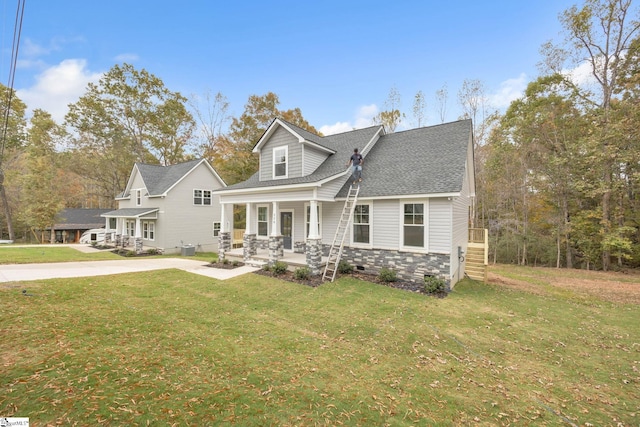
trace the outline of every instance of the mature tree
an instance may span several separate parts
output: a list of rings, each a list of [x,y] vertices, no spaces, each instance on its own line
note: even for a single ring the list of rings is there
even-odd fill
[[[587,125],[575,92],[565,87],[562,76],[557,75],[542,77],[529,84],[524,97],[512,103],[500,125],[507,131],[512,144],[519,149],[514,154],[524,158],[530,178],[529,185],[522,190],[539,201],[538,207],[545,211],[545,218],[538,221],[539,228],[530,231],[537,234],[552,233],[556,241],[556,266],[561,266],[561,255],[564,250],[566,267],[573,268],[574,249],[571,228],[571,217],[575,216],[581,199],[580,182],[585,163],[584,150],[580,143],[584,136]]]
[[[15,237],[12,218],[12,205],[11,196],[7,190],[8,187],[16,187],[17,183],[16,178],[20,176],[12,173],[13,168],[18,158],[24,143],[25,117],[26,105],[14,94],[16,93],[5,86],[0,84],[0,108],[2,120],[2,131],[0,135],[0,202],[2,205],[9,239],[14,241]],[[0,236],[1,238],[2,232],[0,227]]]
[[[220,91],[213,95],[208,90],[203,97],[197,96],[193,96],[190,101],[190,105],[194,111],[199,124],[200,136],[200,142],[198,151],[202,157],[208,158],[212,158],[216,149],[216,145],[224,136],[224,131],[231,118],[229,114],[229,101]]]
[[[227,136],[221,138],[217,144],[213,161],[214,166],[227,183],[236,183],[247,179],[258,170],[258,159],[251,151],[274,118],[279,117],[295,125],[314,133],[318,134],[318,131],[305,120],[299,108],[282,111],[278,109],[279,99],[276,94],[270,92],[262,96],[254,95],[250,96],[242,115],[233,119]]]
[[[567,36],[566,44],[562,48],[549,43],[543,47],[547,69],[554,73],[561,74],[567,69],[579,69],[586,66],[594,83],[590,85],[581,84],[576,77],[564,72],[566,84],[573,85],[577,93],[584,101],[592,123],[590,138],[583,142],[592,148],[592,165],[600,174],[597,191],[600,201],[598,208],[601,213],[599,234],[603,235],[601,259],[602,269],[607,270],[610,265],[611,249],[608,242],[615,241],[620,234],[614,223],[616,191],[616,177],[621,176],[619,153],[620,149],[611,120],[611,109],[613,94],[619,86],[619,78],[624,58],[627,54],[632,40],[640,29],[640,22],[633,17],[634,12],[631,5],[631,0],[586,0],[582,7],[573,6],[562,13],[560,19]]]
[[[401,110],[401,97],[398,90],[394,85],[390,90],[387,100],[385,102],[385,109],[376,115],[373,120],[374,124],[384,125],[387,131],[393,133],[402,120],[405,118],[405,114]]]
[[[32,230],[42,233],[47,227],[53,225],[56,216],[66,203],[60,196],[60,189],[66,184],[58,180],[56,156],[56,144],[64,134],[63,128],[55,123],[50,114],[36,108],[30,121],[30,127],[28,133],[28,144],[26,148],[26,157],[27,173],[22,176],[22,184],[23,192],[21,212],[24,222],[30,226]],[[44,242],[45,236],[41,233],[40,240]]]
[[[90,83],[86,93],[75,103],[70,105],[65,122],[77,132],[72,144],[79,158],[78,169],[83,176],[92,181],[105,205],[111,205],[115,194],[123,189],[134,162],[169,165],[185,160],[191,145],[195,122],[185,106],[187,100],[180,94],[167,89],[161,79],[144,70],[139,71],[129,64],[116,65],[103,76],[97,84]]]

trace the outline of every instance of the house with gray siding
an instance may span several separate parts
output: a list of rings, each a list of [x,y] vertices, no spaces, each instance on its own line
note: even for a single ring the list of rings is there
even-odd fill
[[[350,221],[341,258],[364,272],[376,274],[383,266],[394,270],[401,279],[423,282],[425,276],[437,276],[445,279],[452,287],[464,276],[470,214],[475,199],[475,186],[472,123],[466,120],[387,134],[381,125],[328,136],[319,136],[280,119],[275,119],[253,148],[260,161],[259,171],[246,181],[216,190],[221,208],[220,257],[239,255],[229,244],[232,221],[225,219],[230,206],[243,204],[246,208],[246,224],[241,255],[247,262],[260,259],[270,263],[300,259],[316,274],[322,269],[323,258],[314,257],[313,253],[322,253],[326,257],[332,244],[349,189],[352,184],[351,169],[346,166],[355,147],[364,157],[363,178],[360,188],[353,216]]]
[[[156,249],[164,253],[178,253],[186,246],[194,246],[197,250],[218,252],[218,234],[221,228],[220,218],[222,214],[219,196],[215,191],[227,186],[210,164],[204,158],[168,166],[154,165],[138,163],[134,165],[125,190],[116,198],[118,209],[100,215],[105,218],[107,239],[118,246],[131,248],[137,252],[148,249]]]

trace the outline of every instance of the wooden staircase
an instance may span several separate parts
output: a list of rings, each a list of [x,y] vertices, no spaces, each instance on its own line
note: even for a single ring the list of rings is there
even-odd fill
[[[328,258],[322,278],[323,281],[330,280],[332,283],[335,279],[342,254],[344,243],[348,230],[349,223],[353,217],[357,199],[360,188],[358,184],[352,184],[349,189],[348,193],[336,231],[332,245],[330,249]]]
[[[469,229],[469,240],[467,249],[465,272],[471,279],[483,282],[487,282],[488,250],[488,229]]]

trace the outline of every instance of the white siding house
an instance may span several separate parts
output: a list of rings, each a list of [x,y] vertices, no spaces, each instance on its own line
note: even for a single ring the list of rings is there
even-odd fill
[[[222,212],[216,191],[227,186],[206,160],[200,159],[174,165],[165,166],[136,163],[133,168],[127,185],[122,194],[116,198],[119,208],[101,215],[107,219],[107,228],[111,219],[116,219],[116,229],[107,229],[107,233],[116,244],[125,247],[131,247],[138,252],[144,249],[156,249],[165,253],[179,253],[184,246],[192,246],[203,251],[217,251]],[[231,207],[227,207],[226,217],[231,219]]]
[[[312,271],[318,271],[313,253],[320,252],[326,255],[334,237],[351,182],[351,171],[346,165],[355,147],[364,155],[363,181],[345,242],[343,260],[374,274],[383,267],[394,268],[400,278],[421,282],[427,274],[445,278],[452,286],[464,276],[463,254],[466,250],[470,207],[475,191],[472,126],[470,119],[386,135],[381,125],[335,135],[320,137],[280,119],[275,119],[253,149],[260,157],[259,171],[248,180],[216,191],[222,207],[234,204],[245,204],[248,214],[243,255],[247,261],[263,252],[270,262],[287,258],[288,253],[305,253]],[[260,218],[254,213],[256,206],[261,208]],[[222,247],[220,252],[223,257],[228,248]],[[232,232],[228,227],[222,233]]]

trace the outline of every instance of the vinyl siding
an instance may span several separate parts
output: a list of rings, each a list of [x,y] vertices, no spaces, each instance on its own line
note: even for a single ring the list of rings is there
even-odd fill
[[[447,198],[433,198],[429,200],[429,218],[428,222],[429,244],[429,252],[446,253],[450,253],[451,249],[451,234],[452,230],[451,203]]]
[[[344,177],[339,177],[335,179],[322,185],[322,187],[318,188],[317,192],[318,198],[323,200],[330,199],[334,199],[339,190],[341,189],[345,182]]]
[[[213,237],[212,225],[214,221],[219,221],[221,212],[218,195],[212,194],[212,206],[198,206],[193,203],[193,189],[214,190],[222,187],[221,183],[214,177],[205,165],[201,164],[198,168],[190,173],[171,190],[165,199],[165,207],[161,210],[156,228],[156,243],[158,247],[162,247],[168,252],[179,251],[182,244],[201,245],[201,249],[205,251],[217,251],[217,238]]]
[[[395,249],[399,248],[400,242],[400,238],[398,230],[400,229],[400,209],[398,200],[379,200],[373,202],[373,248]]]
[[[332,245],[333,241],[344,204],[344,202],[326,203],[322,203],[322,228],[321,232],[323,245],[324,244]]]
[[[302,150],[303,156],[303,175],[306,176],[311,174],[325,161],[329,154],[320,151],[308,146],[304,146]]]
[[[302,146],[294,136],[282,127],[279,127],[270,138],[266,144],[260,149],[260,181],[267,181],[273,179],[273,149],[276,147],[288,146],[288,178],[302,177]]]

